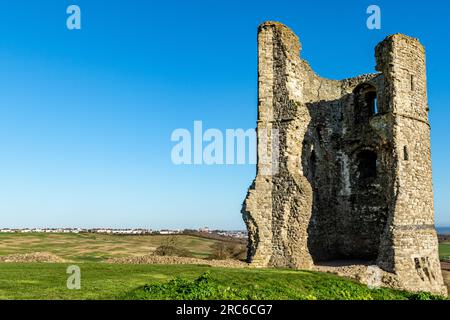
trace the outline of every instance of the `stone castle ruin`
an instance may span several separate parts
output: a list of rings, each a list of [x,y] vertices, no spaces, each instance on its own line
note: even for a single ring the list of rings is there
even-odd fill
[[[438,294],[446,294],[438,254],[438,242],[434,224],[434,215],[425,59],[425,50],[418,40],[401,34],[390,35],[375,48],[377,72],[339,81],[325,79],[316,75],[307,62],[300,58],[301,45],[297,36],[288,27],[276,22],[265,22],[258,29],[258,119],[257,124],[258,156],[257,175],[248,192],[242,211],[249,232],[248,260],[256,267],[285,267],[314,270],[317,265],[336,262],[369,266],[378,270],[380,285],[413,291],[427,291]],[[275,162],[278,170],[269,170]],[[364,275],[360,274],[357,278],[364,282]],[[277,132],[275,144],[273,131]],[[271,161],[262,161],[263,156]]]

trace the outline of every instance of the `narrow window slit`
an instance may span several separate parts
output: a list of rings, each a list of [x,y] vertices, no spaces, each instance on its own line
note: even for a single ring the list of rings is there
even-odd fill
[[[374,113],[372,114],[378,114],[378,99],[376,95],[375,96],[373,104],[374,102],[373,110],[374,108]]]
[[[405,145],[403,149],[404,159],[406,161],[410,160],[409,159],[408,147],[406,146]]]
[[[317,159],[316,158],[316,154],[314,150],[313,150],[310,156],[309,163],[309,175],[311,180],[313,181],[315,177],[316,169],[316,163]]]

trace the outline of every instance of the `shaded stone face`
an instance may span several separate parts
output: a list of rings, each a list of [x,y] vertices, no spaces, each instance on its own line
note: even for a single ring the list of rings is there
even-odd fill
[[[434,224],[433,196],[431,176],[430,133],[428,114],[424,49],[418,40],[399,34],[388,37],[376,47],[377,73],[365,75],[339,81],[324,79],[315,74],[306,61],[300,58],[301,45],[296,35],[284,25],[276,22],[266,22],[258,28],[258,158],[257,175],[248,192],[242,211],[249,233],[248,259],[254,266],[273,266],[312,269],[319,264],[336,260],[359,261],[380,267],[382,285],[415,291],[428,291],[441,294],[446,293],[439,265],[437,240]],[[277,170],[268,170],[272,162],[277,164]],[[277,131],[276,140],[271,133]]]

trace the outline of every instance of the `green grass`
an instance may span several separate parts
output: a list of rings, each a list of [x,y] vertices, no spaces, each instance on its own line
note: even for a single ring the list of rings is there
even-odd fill
[[[69,290],[66,286],[67,277],[66,270],[68,264],[48,264],[44,263],[16,264],[0,264],[0,299],[162,299],[215,299],[220,298],[237,299],[394,299],[429,298],[429,295],[419,296],[403,292],[386,289],[372,290],[361,284],[329,274],[302,271],[271,269],[230,269],[193,265],[113,265],[101,263],[80,263],[81,273],[81,290]],[[206,283],[199,280],[206,271],[209,275]]]
[[[450,242],[444,242],[439,244],[439,252],[440,258],[441,260],[450,261]]]

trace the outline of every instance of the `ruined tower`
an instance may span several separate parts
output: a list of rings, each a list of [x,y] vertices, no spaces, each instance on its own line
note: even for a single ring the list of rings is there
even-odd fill
[[[325,79],[315,74],[306,61],[300,58],[301,45],[296,35],[288,27],[276,22],[267,22],[260,25],[258,32],[258,118],[257,123],[258,157],[257,174],[241,210],[249,232],[248,260],[255,266],[268,266],[312,269],[324,262],[341,261],[377,266],[381,276],[380,281],[382,285],[414,291],[427,291],[440,294],[445,293],[438,255],[438,245],[434,222],[429,125],[424,47],[415,39],[399,34],[389,36],[376,47],[376,73],[338,81]]]

